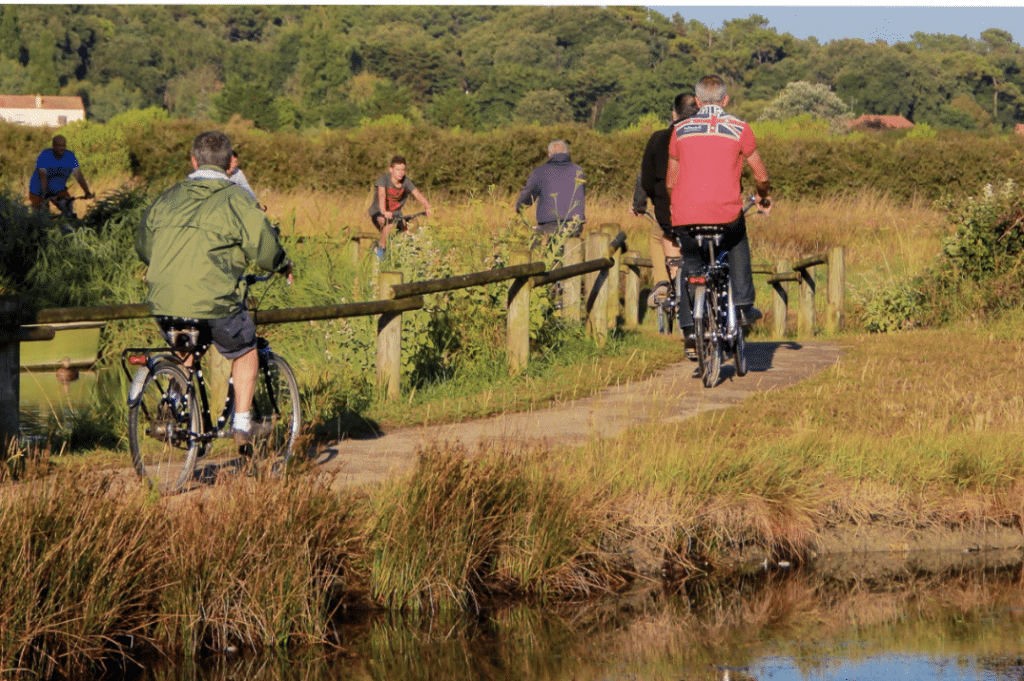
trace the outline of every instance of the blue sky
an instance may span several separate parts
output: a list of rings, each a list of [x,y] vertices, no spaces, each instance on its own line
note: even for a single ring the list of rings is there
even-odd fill
[[[1019,45],[1024,39],[1024,6],[899,6],[874,4],[857,6],[817,5],[755,5],[683,6],[646,5],[669,16],[678,13],[686,20],[696,20],[712,28],[721,28],[723,21],[758,14],[765,17],[778,33],[789,33],[800,40],[815,36],[822,43],[841,38],[858,38],[871,42],[882,40],[890,44],[909,40],[914,32],[951,34],[977,39],[981,32],[989,28],[999,28],[1010,32]]]

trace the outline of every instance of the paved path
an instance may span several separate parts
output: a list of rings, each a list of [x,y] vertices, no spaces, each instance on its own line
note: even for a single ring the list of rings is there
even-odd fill
[[[342,440],[328,447],[319,458],[318,467],[325,472],[337,472],[336,484],[359,484],[381,480],[390,473],[407,470],[413,465],[418,446],[435,441],[460,442],[473,451],[491,441],[513,439],[530,443],[556,445],[582,444],[594,438],[613,437],[628,427],[647,421],[673,422],[682,420],[703,412],[735,405],[754,393],[778,390],[802,381],[836,364],[842,351],[836,342],[811,342],[805,343],[748,343],[748,372],[745,377],[735,377],[732,363],[723,367],[721,384],[706,390],[694,375],[697,364],[687,361],[666,367],[648,379],[607,389],[593,397],[580,399],[525,413],[510,413],[462,423],[423,427],[407,427],[387,430],[375,438]]]

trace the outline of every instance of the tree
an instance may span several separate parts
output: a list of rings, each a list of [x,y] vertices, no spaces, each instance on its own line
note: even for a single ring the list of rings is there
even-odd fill
[[[480,116],[479,107],[474,97],[459,89],[452,89],[445,93],[434,97],[426,112],[426,119],[434,125],[447,128],[461,128],[467,130],[477,130],[480,126]]]
[[[514,120],[520,123],[544,125],[544,126],[570,122],[573,120],[573,112],[566,95],[560,91],[555,89],[535,90],[526,93],[516,106],[514,112]]]
[[[815,118],[832,120],[849,116],[850,107],[825,84],[814,84],[804,81],[790,82],[762,113],[758,120],[781,120],[803,114],[809,114]]]
[[[0,5],[0,56],[13,61],[18,61],[21,57],[21,38],[18,23],[18,9],[16,5]]]

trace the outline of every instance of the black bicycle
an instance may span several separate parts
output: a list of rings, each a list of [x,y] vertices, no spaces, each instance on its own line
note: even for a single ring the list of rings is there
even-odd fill
[[[653,299],[655,313],[659,332],[663,334],[682,333],[681,328],[678,323],[679,313],[678,305],[680,300],[687,300],[679,294],[681,282],[680,278],[670,276],[667,289],[664,295]],[[671,272],[675,269],[677,273],[681,271],[685,260],[681,257],[665,257],[666,269]],[[645,217],[654,224],[658,224],[653,216],[646,211],[637,214]],[[651,258],[659,257],[659,254],[651,254]]]
[[[724,238],[724,225],[697,225],[687,227],[687,231],[696,241],[702,253],[702,265],[699,271],[685,276],[685,282],[688,286],[693,320],[695,350],[699,374],[705,387],[713,387],[718,384],[723,361],[731,356],[734,361],[737,376],[743,377],[748,371],[745,349],[744,329],[740,325],[733,294],[727,252],[717,252]],[[682,290],[684,276],[680,267],[675,278],[677,290]],[[747,213],[755,204],[753,196],[743,211]]]
[[[80,221],[74,209],[74,205],[75,201],[93,198],[89,195],[71,196],[61,197],[57,195],[48,196],[46,202],[56,207],[59,212],[59,216],[55,219],[61,221],[61,233],[66,234],[75,231]]]
[[[421,217],[426,216],[426,211],[407,215],[395,214],[389,222],[395,224],[395,231],[400,232],[407,232],[410,226],[410,223]]]
[[[194,469],[197,461],[210,454],[216,439],[233,438],[234,387],[230,378],[224,407],[215,425],[211,418],[209,399],[200,360],[210,346],[200,342],[200,330],[195,326],[184,325],[172,331],[169,345],[155,348],[126,348],[121,355],[122,367],[131,380],[128,396],[128,440],[133,464],[139,476],[160,493],[176,493],[195,483]],[[251,410],[254,461],[268,462],[274,469],[282,468],[293,456],[301,425],[301,410],[299,388],[293,372],[286,360],[273,352],[265,338],[257,337],[258,372]],[[249,286],[272,276],[247,275],[243,278],[247,300]],[[139,367],[132,378],[127,365]]]

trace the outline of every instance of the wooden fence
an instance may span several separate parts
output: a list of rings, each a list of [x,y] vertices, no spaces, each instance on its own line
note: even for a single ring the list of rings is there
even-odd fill
[[[589,233],[585,239],[569,238],[564,246],[563,266],[546,272],[543,262],[534,262],[530,251],[513,251],[508,267],[433,280],[404,283],[399,272],[379,272],[378,300],[346,304],[258,311],[259,325],[377,315],[377,383],[391,399],[400,395],[401,314],[423,308],[425,295],[505,281],[509,281],[507,300],[506,350],[511,372],[522,371],[529,361],[529,304],[531,288],[561,282],[561,313],[568,319],[584,322],[588,333],[603,345],[610,330],[620,325],[633,329],[640,324],[644,270],[652,264],[633,250],[624,254],[625,234],[614,223]],[[150,317],[149,307],[143,304],[41,310],[34,314],[24,308],[16,297],[0,296],[0,442],[5,443],[18,431],[20,343],[53,339],[55,328],[45,325],[65,322],[106,321]],[[834,247],[829,253],[805,258],[792,265],[780,260],[774,268],[755,267],[755,273],[766,274],[775,292],[773,304],[773,332],[776,337],[785,337],[788,312],[787,282],[798,282],[800,292],[799,335],[813,335],[815,326],[813,266],[828,264],[828,303],[825,328],[834,332],[842,328],[844,308],[843,249]],[[349,254],[354,261],[369,257],[377,235],[358,235],[351,240]]]

